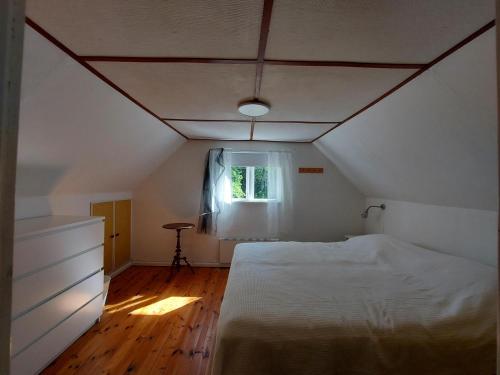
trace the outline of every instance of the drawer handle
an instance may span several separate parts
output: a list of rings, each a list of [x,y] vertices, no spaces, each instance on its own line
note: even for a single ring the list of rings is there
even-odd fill
[[[116,236],[113,234],[109,236],[111,237],[109,238],[114,238]]]
[[[116,236],[117,238],[120,234],[121,233],[116,233],[115,237]]]

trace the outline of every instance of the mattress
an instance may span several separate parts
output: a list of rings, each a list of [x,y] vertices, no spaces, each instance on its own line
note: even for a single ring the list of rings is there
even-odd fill
[[[212,371],[213,375],[300,374],[461,374],[495,374],[496,334],[496,268],[465,259],[429,250],[383,235],[367,235],[336,243],[309,243],[287,242],[241,244],[236,247],[218,323],[214,363]]]

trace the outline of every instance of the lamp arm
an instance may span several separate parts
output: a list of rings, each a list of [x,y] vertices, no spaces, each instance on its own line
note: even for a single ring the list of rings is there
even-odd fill
[[[381,204],[379,205],[371,205],[363,211],[361,215],[363,218],[367,218],[368,217],[368,213],[371,207],[372,208],[381,208],[379,209],[385,210],[386,206],[385,204]]]

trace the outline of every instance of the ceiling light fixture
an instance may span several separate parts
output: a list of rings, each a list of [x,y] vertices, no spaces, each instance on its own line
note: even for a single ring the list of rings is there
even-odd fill
[[[251,117],[257,117],[262,116],[268,113],[270,109],[269,105],[261,101],[256,99],[242,102],[238,105],[238,109],[241,114]]]

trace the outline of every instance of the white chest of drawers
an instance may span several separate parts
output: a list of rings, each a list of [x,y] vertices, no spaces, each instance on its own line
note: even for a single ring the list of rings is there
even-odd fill
[[[11,343],[11,374],[16,375],[34,374],[38,373],[91,326],[99,317],[102,312],[104,223],[102,217],[49,216],[16,221],[14,250]]]

